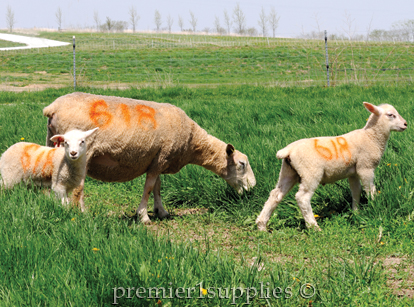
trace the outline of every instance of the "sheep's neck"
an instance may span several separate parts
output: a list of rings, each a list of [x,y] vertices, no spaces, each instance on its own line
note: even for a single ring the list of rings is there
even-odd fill
[[[193,153],[192,161],[190,163],[198,165],[203,167],[213,172],[222,177],[226,175],[227,171],[227,166],[226,143],[212,136],[207,134],[203,129],[198,128],[203,131],[198,131],[194,138],[192,143]]]
[[[386,127],[380,123],[379,124],[378,119],[370,119],[364,129],[370,140],[376,143],[382,154],[385,151],[390,134],[390,130]]]

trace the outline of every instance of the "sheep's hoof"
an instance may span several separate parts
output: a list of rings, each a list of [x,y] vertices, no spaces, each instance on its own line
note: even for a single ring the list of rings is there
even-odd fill
[[[149,225],[151,224],[151,220],[149,219],[148,215],[144,216],[143,215],[140,219],[140,222],[145,225]]]
[[[162,210],[157,210],[156,213],[158,218],[162,220],[164,219],[168,219],[170,218],[170,214],[165,210],[161,211]]]
[[[266,230],[266,225],[267,223],[260,221],[256,221],[257,226],[259,231],[266,231],[267,229]]]

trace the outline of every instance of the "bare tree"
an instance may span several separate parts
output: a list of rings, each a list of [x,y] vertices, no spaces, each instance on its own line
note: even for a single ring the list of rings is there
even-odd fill
[[[224,11],[224,17],[225,23],[227,27],[227,33],[229,34],[231,33],[231,29],[232,23],[231,19],[227,11],[225,9]]]
[[[181,33],[183,31],[184,23],[183,19],[179,14],[178,19],[178,24],[180,28]]]
[[[260,12],[259,19],[258,23],[263,37],[267,36],[267,31],[268,17],[267,17],[264,9],[262,6],[261,14]]]
[[[236,27],[235,29],[237,34],[242,34],[246,31],[245,30],[246,19],[244,14],[240,7],[240,4],[238,3],[237,2],[236,6],[233,11],[233,20],[236,25]]]
[[[61,31],[62,27],[62,11],[60,7],[59,6],[55,14],[57,23],[58,25],[58,30]]]
[[[195,31],[196,33],[196,28],[198,20],[197,17],[196,19],[194,14],[190,9],[190,18],[191,16],[190,23],[192,27],[194,33]]]
[[[100,20],[98,11],[94,11],[94,15],[93,18],[96,25],[97,32],[98,30],[99,32],[101,22]]]
[[[356,27],[354,26],[355,18],[351,18],[353,17],[346,11],[345,10],[344,17],[345,18],[344,21],[345,27],[342,28],[348,36],[349,40],[353,40],[354,35],[356,32]]]
[[[136,10],[134,6],[131,5],[131,7],[129,9],[130,24],[131,24],[133,31],[134,34],[136,29],[136,24],[137,24],[140,18],[140,16],[138,15]]]
[[[108,30],[106,31],[111,32],[113,30],[114,26],[114,22],[108,17],[106,17],[106,21],[103,26],[105,30]]]
[[[14,13],[10,5],[7,6],[6,16],[6,20],[7,26],[9,30],[9,32],[12,32],[15,24],[16,22],[14,17]]]
[[[159,31],[162,23],[161,19],[161,15],[159,11],[157,10],[155,10],[154,21],[156,26],[156,30]]]
[[[169,32],[170,33],[171,33],[171,29],[174,21],[172,17],[170,16],[172,15],[168,15],[167,18],[167,24]]]
[[[277,14],[274,7],[273,6],[269,14],[268,19],[271,29],[272,29],[273,37],[275,37],[276,30],[278,27],[280,17],[278,16],[277,15]]]
[[[218,16],[215,16],[214,25],[214,29],[216,33],[220,33],[221,26],[220,25],[220,21]]]

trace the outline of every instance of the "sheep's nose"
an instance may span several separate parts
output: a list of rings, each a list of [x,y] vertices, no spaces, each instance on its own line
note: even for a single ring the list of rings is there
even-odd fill
[[[75,151],[71,151],[70,154],[72,156],[76,156],[77,152]]]
[[[407,126],[407,122],[405,120],[404,125],[406,128]]]

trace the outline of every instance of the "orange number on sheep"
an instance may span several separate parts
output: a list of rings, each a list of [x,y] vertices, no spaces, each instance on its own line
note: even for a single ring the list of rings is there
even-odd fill
[[[352,156],[352,155],[349,149],[349,147],[345,138],[341,137],[337,137],[336,140],[339,146],[339,150],[343,159],[347,165],[351,160]]]
[[[94,102],[93,102],[89,112],[90,118],[94,123],[97,127],[104,128],[105,128],[111,123],[112,119],[112,115],[107,111],[108,107],[107,103],[103,100],[98,100]]]
[[[136,109],[138,113],[138,120],[140,125],[142,126],[143,121],[145,121],[151,123],[154,129],[157,127],[157,123],[154,117],[155,115],[155,111],[153,108],[143,105],[138,105],[137,104]]]
[[[120,104],[119,107],[120,109],[124,120],[128,127],[129,126],[130,126],[131,117],[129,108],[128,107],[128,106],[124,104]]]
[[[95,125],[102,128],[107,128],[112,122],[114,117],[109,110],[107,103],[103,100],[97,100],[91,104],[90,108],[89,113],[90,118]],[[156,111],[151,107],[143,105],[136,105],[135,108],[137,119],[138,125],[144,128],[144,129],[148,129],[148,125],[152,125],[152,129],[156,129],[157,125],[155,118]],[[121,103],[117,105],[116,112],[120,116],[121,116],[125,125],[129,127],[131,122],[131,108],[126,105]]]
[[[323,157],[326,160],[332,160],[333,158],[338,159],[340,156],[344,161],[347,164],[351,161],[352,155],[349,149],[348,143],[347,142],[345,138],[341,137],[336,137],[335,141],[331,139],[330,141],[332,145],[334,153],[330,148],[324,146],[318,145],[319,140],[317,139],[314,140],[314,146],[319,155]]]
[[[333,157],[333,155],[330,149],[326,147],[319,145],[318,146],[318,141],[316,138],[314,141],[314,146],[316,150],[323,158],[327,160],[331,160]]]

